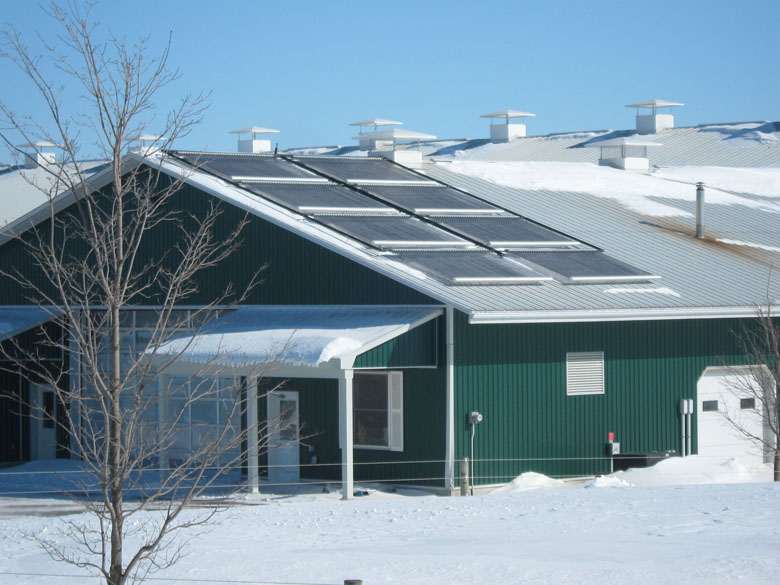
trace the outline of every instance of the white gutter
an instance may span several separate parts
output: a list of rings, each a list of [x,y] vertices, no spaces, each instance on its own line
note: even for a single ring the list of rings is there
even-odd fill
[[[530,323],[587,322],[606,321],[629,321],[652,320],[737,318],[756,317],[756,306],[746,307],[669,308],[659,309],[625,309],[603,310],[559,311],[490,312],[472,311],[469,315],[469,324]],[[780,312],[780,305],[773,305],[769,307],[773,313]]]

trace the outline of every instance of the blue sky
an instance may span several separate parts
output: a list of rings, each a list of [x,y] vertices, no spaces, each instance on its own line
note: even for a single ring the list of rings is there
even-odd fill
[[[375,115],[405,122],[405,127],[443,137],[487,137],[488,124],[479,114],[507,107],[537,113],[528,125],[531,134],[580,130],[632,128],[634,111],[624,104],[655,97],[686,103],[675,111],[678,125],[747,120],[780,120],[780,75],[776,74],[779,58],[776,25],[780,20],[780,4],[777,0],[637,2],[627,0],[471,2],[426,0],[348,1],[141,1],[131,2],[100,1],[94,19],[114,34],[131,39],[147,35],[160,47],[172,31],[171,66],[180,70],[181,80],[158,96],[161,112],[171,106],[179,95],[202,90],[212,92],[203,124],[176,145],[180,148],[233,150],[236,139],[227,130],[256,124],[283,131],[274,137],[282,148],[309,145],[352,144],[349,122]],[[1,0],[0,19],[17,27],[34,47],[36,31],[51,39],[55,31],[34,1]],[[41,120],[43,112],[24,80],[8,62],[0,62],[1,99],[15,109]],[[75,112],[81,107],[75,98],[66,103]],[[9,161],[8,151],[2,149],[0,161]]]

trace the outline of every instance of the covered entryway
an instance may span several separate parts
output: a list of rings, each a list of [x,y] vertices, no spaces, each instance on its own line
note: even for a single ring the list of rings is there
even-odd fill
[[[443,315],[444,309],[435,307],[312,306],[264,306],[260,307],[242,307],[209,323],[199,335],[181,337],[165,344],[156,355],[161,357],[167,354],[176,355],[177,369],[190,362],[205,377],[203,365],[247,378],[247,429],[250,434],[259,435],[257,389],[260,378],[287,379],[329,379],[338,381],[338,427],[341,458],[342,497],[347,500],[353,496],[353,453],[355,433],[353,381],[356,357]],[[299,439],[298,395],[283,388],[272,393],[267,402],[269,432],[269,482],[286,483],[298,480],[299,444],[293,445]],[[249,488],[258,490],[258,441],[248,440],[246,452]],[[401,434],[387,431],[393,439],[388,446],[392,449],[400,439]],[[388,412],[402,408],[402,402],[389,401]],[[390,372],[391,380],[402,380]]]
[[[748,390],[749,386],[760,389],[762,382],[766,384],[768,380],[768,371],[752,372],[750,368],[731,368],[713,367],[707,369],[698,381],[697,394],[698,454],[703,456],[725,458],[738,458],[741,463],[749,467],[756,467],[771,460],[771,453],[769,449],[758,444],[758,440],[771,441],[771,433],[766,423],[761,401]]]

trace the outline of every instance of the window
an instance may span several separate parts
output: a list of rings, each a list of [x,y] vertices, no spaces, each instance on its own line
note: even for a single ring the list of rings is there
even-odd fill
[[[604,394],[604,352],[567,352],[566,357],[566,373],[567,395]]]
[[[401,372],[382,372],[380,373],[355,373],[353,382],[354,445],[357,447],[403,451],[403,380]]]
[[[756,405],[755,404],[755,398],[744,398],[740,399],[740,409],[744,409],[755,410]]]
[[[43,428],[54,428],[55,407],[54,392],[50,391],[43,391],[42,398],[43,406],[42,404],[43,411],[42,416]]]
[[[718,400],[708,400],[702,402],[702,412],[717,412],[719,409]]]

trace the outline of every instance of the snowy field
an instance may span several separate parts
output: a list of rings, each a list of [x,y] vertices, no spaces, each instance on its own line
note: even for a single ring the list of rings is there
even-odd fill
[[[665,461],[652,469],[623,472],[574,486],[534,474],[526,474],[499,491],[467,498],[388,493],[368,489],[368,495],[342,503],[337,493],[262,494],[243,498],[187,546],[187,557],[148,583],[265,583],[340,584],[346,579],[362,579],[366,585],[387,584],[608,584],[777,584],[780,573],[780,486],[770,482],[770,470],[748,471],[733,460],[724,462],[693,457]],[[100,582],[96,579],[76,576],[75,569],[52,562],[33,540],[36,535],[66,542],[59,532],[66,523],[86,521],[80,513],[54,517],[37,515],[73,508],[66,501],[3,497],[0,504],[0,583],[55,583],[69,585]],[[1,475],[3,491],[13,487],[12,476]],[[18,573],[75,576],[23,576]]]

